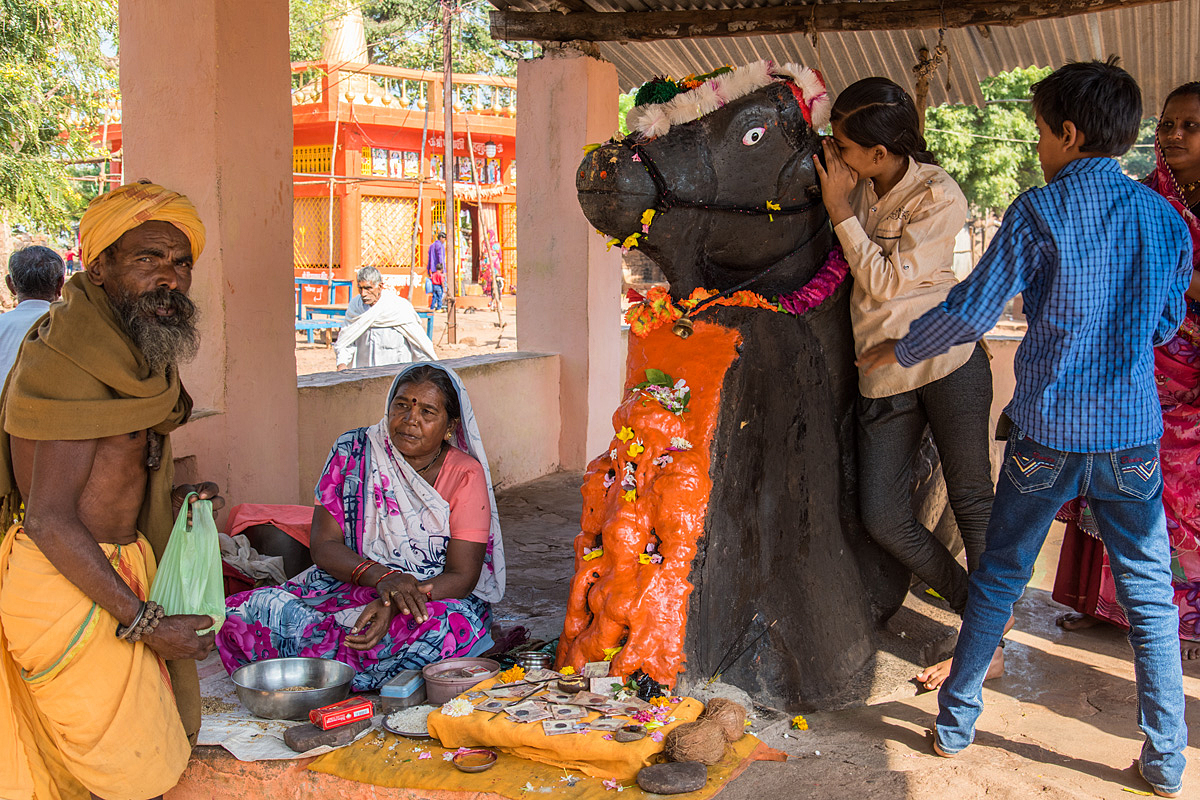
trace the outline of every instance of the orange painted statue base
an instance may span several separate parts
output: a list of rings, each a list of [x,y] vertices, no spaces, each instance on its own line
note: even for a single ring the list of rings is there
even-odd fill
[[[611,660],[613,675],[626,676],[639,669],[660,683],[673,686],[686,661],[684,649],[689,597],[693,588],[689,580],[698,541],[703,534],[710,490],[710,449],[719,414],[722,387],[727,371],[737,358],[741,338],[736,330],[698,320],[690,337],[683,339],[664,326],[630,342],[624,400],[613,415],[614,435],[609,452],[591,461],[584,480],[581,531],[575,540],[576,565],[557,665],[581,669],[587,661]],[[636,387],[648,379],[647,370],[663,372],[690,389],[686,412],[676,413],[659,400]]]

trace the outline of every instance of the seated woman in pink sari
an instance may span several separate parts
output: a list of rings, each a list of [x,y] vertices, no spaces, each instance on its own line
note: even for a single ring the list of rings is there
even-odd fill
[[[281,586],[256,589],[227,598],[227,619],[216,640],[223,664],[230,672],[246,663],[275,657],[304,656],[337,659],[355,668],[354,691],[373,690],[404,669],[416,669],[440,659],[469,654],[490,630],[490,604],[501,600],[505,585],[503,546],[487,462],[469,400],[455,372],[436,364],[417,364],[398,374],[388,395],[385,416],[375,425],[346,432],[336,441],[317,486],[310,545],[314,565]]]
[[[1164,196],[1186,220],[1192,233],[1195,274],[1187,294],[1188,312],[1175,338],[1155,351],[1155,371],[1165,430],[1160,444],[1164,507],[1171,548],[1174,601],[1179,610],[1182,658],[1200,658],[1200,221],[1196,218],[1200,210],[1200,81],[1178,86],[1166,99],[1156,138],[1157,165],[1144,182]],[[1059,518],[1067,522],[1052,598],[1076,611],[1059,616],[1058,623],[1069,631],[1089,627],[1103,621],[1128,629],[1125,611],[1118,605],[1111,568],[1102,543],[1095,536],[1095,523],[1087,508],[1075,501],[1062,509]]]

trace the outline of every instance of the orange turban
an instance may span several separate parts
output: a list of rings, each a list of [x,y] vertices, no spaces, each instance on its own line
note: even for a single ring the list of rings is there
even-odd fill
[[[85,267],[97,259],[103,250],[118,240],[124,233],[149,221],[165,221],[174,225],[187,235],[191,245],[192,260],[198,260],[205,245],[205,229],[194,206],[186,196],[149,182],[138,182],[124,185],[110,192],[98,196],[90,202],[80,222],[81,260]]]

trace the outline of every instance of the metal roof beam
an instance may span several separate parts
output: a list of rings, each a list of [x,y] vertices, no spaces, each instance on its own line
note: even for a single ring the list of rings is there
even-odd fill
[[[491,36],[508,41],[629,41],[750,36],[777,34],[952,28],[975,26],[1015,26],[1027,22],[1179,0],[1028,0],[1013,2],[990,0],[955,0],[949,5],[943,0],[895,0],[891,1],[811,3],[735,9],[632,12],[543,12],[491,11]]]

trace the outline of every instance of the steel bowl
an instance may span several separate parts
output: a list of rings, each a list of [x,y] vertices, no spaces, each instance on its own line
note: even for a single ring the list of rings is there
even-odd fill
[[[527,670],[540,669],[549,669],[553,663],[553,656],[549,653],[533,651],[522,653],[517,657],[518,664]]]
[[[244,665],[233,672],[231,677],[239,700],[254,715],[268,719],[307,720],[310,711],[344,699],[350,694],[350,685],[356,671],[348,665],[334,660],[304,657],[270,659]],[[312,686],[312,689],[283,691],[286,687]]]

